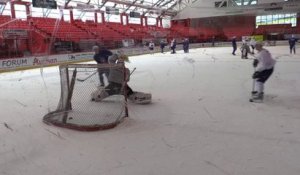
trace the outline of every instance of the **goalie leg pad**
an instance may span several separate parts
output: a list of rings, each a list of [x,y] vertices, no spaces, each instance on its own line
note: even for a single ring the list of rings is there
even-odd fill
[[[105,90],[104,88],[98,88],[98,89],[91,93],[91,101],[99,102],[100,101],[109,96],[109,95]]]
[[[133,94],[129,95],[128,99],[134,103],[139,104],[146,104],[151,103],[152,98],[152,94],[148,93],[138,92],[134,92]]]

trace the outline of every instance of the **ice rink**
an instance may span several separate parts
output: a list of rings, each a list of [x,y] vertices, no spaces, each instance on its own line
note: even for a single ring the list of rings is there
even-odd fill
[[[0,175],[159,175],[300,175],[300,54],[293,55],[289,54],[288,46],[265,47],[270,50],[277,62],[274,73],[265,86],[265,98],[264,103],[250,103],[249,98],[252,87],[252,81],[251,76],[253,72],[252,59],[241,59],[239,49],[236,56],[231,55],[232,47],[205,48],[193,49],[186,55],[181,49],[177,54],[161,53],[129,57],[132,63],[126,63],[130,69],[137,68],[131,77],[129,84],[134,90],[152,93],[153,103],[148,105],[140,105],[129,103],[129,116],[119,125],[113,129],[93,132],[82,132],[46,125],[41,121],[44,115],[57,107],[60,95],[60,81],[57,67],[20,71],[0,74],[0,103],[1,107],[0,128]]]

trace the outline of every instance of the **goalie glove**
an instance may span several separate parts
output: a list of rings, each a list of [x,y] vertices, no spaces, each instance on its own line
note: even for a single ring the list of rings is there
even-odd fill
[[[257,59],[254,59],[253,62],[253,67],[257,67],[257,66],[259,62]]]
[[[256,79],[260,77],[260,72],[257,71],[255,72],[254,73],[252,76],[253,79]]]

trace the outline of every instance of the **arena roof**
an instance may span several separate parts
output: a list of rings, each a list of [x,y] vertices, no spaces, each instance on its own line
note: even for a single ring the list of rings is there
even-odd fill
[[[57,5],[59,9],[71,9],[69,8],[75,9],[84,13],[98,11],[107,11],[107,8],[111,9],[115,9],[120,13],[125,13],[129,14],[131,12],[135,12],[140,14],[138,15],[142,15],[155,18],[159,17],[169,19],[177,14],[178,10],[191,2],[191,0],[56,0]],[[8,2],[11,0],[0,0],[0,15],[6,14],[4,12],[5,10],[7,15],[10,10],[10,6]],[[45,9],[44,7],[43,11],[51,11],[51,13],[57,13],[55,9]],[[30,0],[21,0],[24,2],[28,2],[30,3],[34,1]],[[35,8],[31,11],[35,12],[42,11]]]

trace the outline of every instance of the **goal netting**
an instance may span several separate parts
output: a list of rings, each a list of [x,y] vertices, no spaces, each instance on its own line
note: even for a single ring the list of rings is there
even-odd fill
[[[112,128],[121,122],[123,118],[128,116],[127,103],[127,99],[123,92],[127,90],[120,91],[120,94],[113,95],[106,98],[99,102],[91,101],[91,94],[97,90],[100,83],[98,72],[99,70],[124,69],[124,64],[111,65],[107,64],[100,65],[96,64],[71,64],[67,65],[63,65],[59,66],[61,86],[61,94],[58,106],[56,110],[44,115],[43,120],[45,123],[67,128],[85,131],[92,131]]]

